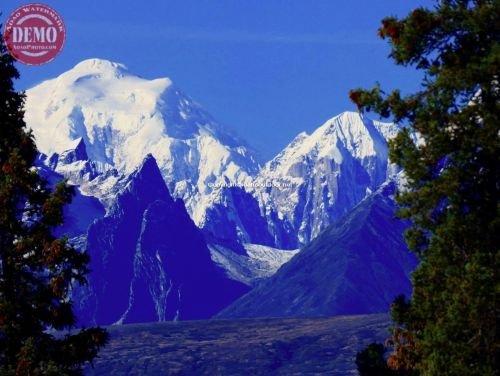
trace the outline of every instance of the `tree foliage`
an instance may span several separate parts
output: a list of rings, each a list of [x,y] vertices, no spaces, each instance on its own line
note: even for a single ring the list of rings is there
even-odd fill
[[[57,239],[52,231],[63,223],[63,206],[71,201],[74,191],[62,181],[52,191],[38,173],[34,166],[37,150],[31,133],[27,131],[23,116],[24,94],[14,91],[13,80],[19,77],[12,58],[6,51],[3,40],[0,39],[0,351],[0,375],[80,375],[82,365],[95,357],[100,347],[107,343],[107,333],[101,328],[74,330],[76,320],[69,297],[73,283],[85,283],[89,258],[87,254],[75,250],[65,238]]]
[[[390,343],[395,347],[389,361],[391,367],[416,370],[422,375],[496,375],[499,369],[499,320],[500,220],[499,188],[500,136],[500,2],[480,0],[438,1],[433,9],[418,8],[402,19],[390,17],[383,20],[379,33],[382,38],[389,40],[391,47],[390,57],[399,65],[415,67],[423,72],[424,78],[418,92],[405,96],[398,90],[385,94],[379,85],[370,90],[352,89],[350,96],[360,110],[374,111],[407,126],[390,144],[391,160],[404,168],[407,178],[406,187],[398,194],[399,216],[412,220],[413,225],[406,234],[408,245],[419,256],[420,264],[412,276],[414,289],[411,301],[396,300],[392,312],[395,322]]]

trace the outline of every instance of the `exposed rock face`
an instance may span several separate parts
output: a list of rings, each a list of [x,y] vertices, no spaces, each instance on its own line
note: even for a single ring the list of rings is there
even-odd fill
[[[84,322],[95,322],[99,324],[209,318],[230,302],[249,289],[242,284],[228,279],[213,263],[202,234],[190,218],[182,202],[171,197],[153,157],[148,156],[138,170],[131,175],[124,189],[119,193],[108,214],[90,226],[87,237],[87,247],[91,256],[90,288],[76,293],[84,300],[80,314]]]
[[[412,292],[409,274],[416,265],[416,258],[408,251],[401,235],[407,227],[407,223],[394,218],[395,207],[392,197],[394,188],[393,184],[388,184],[356,206],[342,221],[331,226],[287,263],[282,266],[274,275],[224,310],[219,316],[225,318],[299,316],[306,317],[387,312],[394,298],[402,293],[408,295]]]

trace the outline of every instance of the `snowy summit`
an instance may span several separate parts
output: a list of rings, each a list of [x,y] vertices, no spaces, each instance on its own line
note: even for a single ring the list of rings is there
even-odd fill
[[[244,180],[248,174],[256,173],[257,167],[255,158],[245,144],[219,126],[212,117],[190,98],[182,93],[167,77],[149,80],[132,75],[124,65],[100,59],[90,59],[79,63],[72,69],[27,91],[26,118],[27,125],[33,130],[38,149],[49,157],[73,149],[80,139],[84,141],[88,158],[96,163],[100,171],[113,168],[123,173],[131,173],[149,152],[154,156],[171,192],[176,196],[184,199],[196,219],[200,196],[211,192],[210,184],[225,178],[235,182]]]

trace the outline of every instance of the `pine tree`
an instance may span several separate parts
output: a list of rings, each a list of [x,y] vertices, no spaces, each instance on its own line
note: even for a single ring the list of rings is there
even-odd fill
[[[19,77],[12,58],[7,52],[3,40],[0,36],[0,351],[0,375],[79,375],[83,365],[95,357],[100,347],[107,342],[107,332],[100,328],[74,330],[76,320],[69,297],[73,283],[86,283],[88,255],[74,249],[65,238],[57,239],[52,231],[63,223],[63,206],[71,201],[74,191],[63,182],[52,191],[38,173],[34,166],[37,150],[31,133],[27,131],[23,116],[24,94],[14,91],[13,80]]]
[[[390,342],[395,348],[388,362],[392,367],[417,371],[422,375],[498,375],[499,325],[500,215],[499,193],[500,182],[500,1],[443,0],[436,3],[434,9],[418,8],[402,19],[390,17],[383,20],[379,33],[391,43],[391,58],[399,65],[415,67],[423,72],[424,78],[420,88],[415,94],[403,95],[398,90],[385,94],[379,85],[369,90],[356,89],[350,92],[350,97],[362,111],[376,111],[383,117],[390,117],[407,127],[390,143],[390,158],[406,170],[407,187],[399,193],[397,199],[401,207],[399,216],[411,219],[413,224],[406,236],[409,247],[416,252],[420,262],[412,277],[414,291],[410,301],[398,300],[393,306],[392,314],[395,321]],[[417,134],[417,141],[412,140],[412,133]]]

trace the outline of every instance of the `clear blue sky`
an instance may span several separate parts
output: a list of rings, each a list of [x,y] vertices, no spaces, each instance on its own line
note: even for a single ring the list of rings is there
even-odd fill
[[[388,44],[377,37],[376,32],[382,18],[388,15],[403,16],[419,5],[432,6],[433,1],[363,0],[338,1],[332,0],[146,0],[142,1],[72,0],[41,1],[55,8],[64,19],[67,29],[67,40],[63,51],[52,63],[37,67],[18,65],[22,78],[17,84],[18,89],[26,89],[43,80],[54,77],[85,59],[96,57],[124,63],[133,73],[147,78],[170,77],[178,87],[202,105],[221,123],[237,132],[267,158],[272,157],[301,131],[311,132],[329,118],[345,110],[355,110],[347,96],[349,89],[357,87],[371,87],[377,80],[386,88],[416,89],[419,79],[419,73],[396,66],[387,57],[389,50]],[[7,0],[1,4],[2,22],[17,7],[30,1]]]

